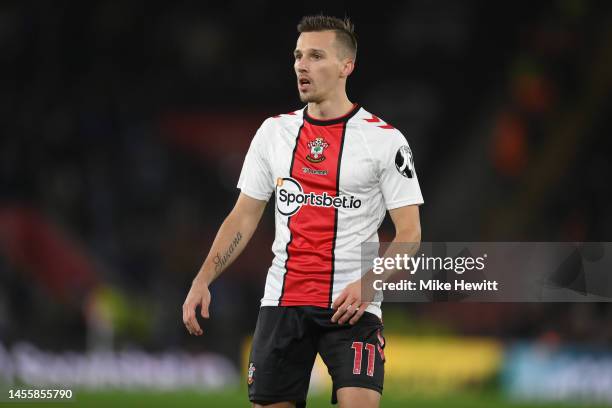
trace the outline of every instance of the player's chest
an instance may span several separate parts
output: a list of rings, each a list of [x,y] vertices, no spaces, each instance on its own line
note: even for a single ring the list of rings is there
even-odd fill
[[[334,191],[338,188],[341,192],[355,194],[364,194],[376,186],[377,182],[375,167],[367,147],[363,143],[359,134],[349,129],[344,130],[342,124],[338,126],[329,126],[321,127],[313,126],[303,127],[292,132],[282,131],[278,134],[277,142],[273,148],[270,163],[273,176],[275,180],[286,178],[296,179],[305,191]]]

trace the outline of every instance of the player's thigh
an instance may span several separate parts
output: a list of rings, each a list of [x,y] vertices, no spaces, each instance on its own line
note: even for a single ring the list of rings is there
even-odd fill
[[[326,330],[319,340],[318,349],[332,377],[333,385],[332,401],[337,401],[337,393],[340,389],[348,387],[362,388],[368,390],[372,390],[380,395],[382,392],[384,380],[384,366],[385,358],[383,349],[385,345],[382,323],[378,317],[373,314],[366,312],[355,325],[345,325]]]
[[[378,408],[380,404],[380,400],[381,394],[377,391],[368,388],[350,387],[344,387],[337,390],[337,399],[339,408],[350,408],[354,407],[367,408]]]
[[[299,308],[281,307],[261,307],[249,359],[248,372],[248,389],[249,399],[252,403],[269,407],[273,404],[294,404],[299,407],[305,402],[311,373],[316,353],[315,333],[311,333],[310,326],[305,320],[303,312]]]

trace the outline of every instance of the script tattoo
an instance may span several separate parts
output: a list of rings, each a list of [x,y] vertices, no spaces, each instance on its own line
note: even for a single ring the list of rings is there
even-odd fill
[[[238,246],[242,239],[242,233],[238,232],[223,255],[217,253],[214,258],[213,261],[215,265],[215,271],[218,275],[222,271],[227,264],[233,253]]]

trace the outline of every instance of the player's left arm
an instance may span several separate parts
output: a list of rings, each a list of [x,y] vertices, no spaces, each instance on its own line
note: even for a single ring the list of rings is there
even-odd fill
[[[382,275],[375,276],[371,270],[360,279],[348,285],[333,303],[332,308],[336,310],[331,320],[343,324],[348,321],[351,325],[356,323],[361,317],[374,296],[373,283],[374,279],[387,280],[394,272],[388,270]],[[421,229],[418,205],[409,205],[389,210],[389,212],[395,228],[395,236],[389,247],[383,257],[393,257],[397,254],[412,256],[418,249],[421,238]]]

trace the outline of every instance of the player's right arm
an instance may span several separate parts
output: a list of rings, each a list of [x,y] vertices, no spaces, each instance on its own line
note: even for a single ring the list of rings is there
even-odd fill
[[[200,336],[203,332],[197,320],[196,313],[197,306],[201,307],[201,315],[205,318],[209,317],[208,310],[211,298],[208,287],[240,254],[251,238],[263,214],[267,201],[256,199],[241,193],[233,209],[224,221],[217,233],[211,248],[206,258],[193,282],[183,305],[183,321],[190,334]]]

